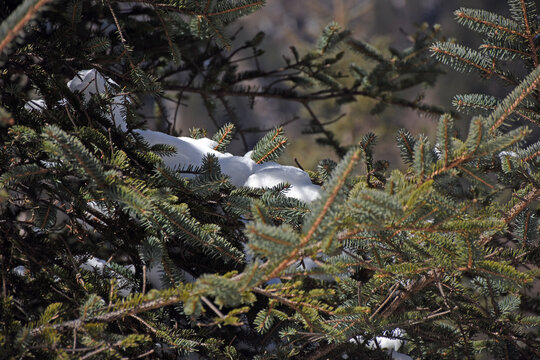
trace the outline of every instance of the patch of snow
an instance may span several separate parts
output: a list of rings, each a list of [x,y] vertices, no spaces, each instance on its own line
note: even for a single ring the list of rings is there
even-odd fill
[[[269,188],[286,182],[292,186],[284,195],[308,202],[317,199],[320,195],[320,187],[312,184],[308,174],[300,169],[290,166],[283,166],[274,162],[269,162],[257,165],[251,158],[251,150],[243,156],[235,156],[229,153],[224,153],[214,150],[217,143],[211,139],[205,138],[194,139],[187,137],[175,137],[157,131],[137,129],[135,132],[142,136],[149,145],[164,144],[173,145],[176,149],[176,155],[163,157],[164,164],[171,168],[185,167],[190,165],[195,166],[201,166],[203,157],[208,154],[212,154],[218,158],[223,173],[229,177],[232,184],[237,187],[244,186],[258,188]],[[81,92],[86,102],[92,95],[105,92],[112,92],[120,86],[110,79],[103,76],[95,69],[80,71],[68,84],[69,90]],[[113,99],[110,118],[122,131],[126,131],[127,127],[123,113],[125,103],[129,102],[129,98],[122,96],[117,96]],[[26,106],[34,106],[28,102]]]
[[[11,272],[15,275],[20,277],[24,277],[27,273],[27,270],[25,266],[20,265],[12,269]]]
[[[366,345],[368,349],[374,350],[378,348],[377,345],[378,344],[380,348],[387,351],[392,357],[392,359],[401,360],[413,360],[410,356],[398,352],[398,351],[404,343],[405,340],[399,339],[405,335],[405,333],[401,328],[397,328],[393,330],[383,334],[385,335],[389,335],[389,337],[385,336],[378,336],[373,340],[368,341]],[[364,344],[365,340],[362,336],[358,335],[350,339],[349,342]]]
[[[391,353],[392,359],[397,360],[413,360],[413,358],[408,355],[394,351]]]
[[[81,92],[85,101],[89,101],[92,95],[107,92],[113,90],[111,85],[118,87],[120,86],[111,79],[105,77],[95,69],[88,70],[83,70],[79,71],[77,75],[71,80],[67,84],[68,88],[73,92]]]
[[[82,263],[79,267],[79,269],[91,272],[94,272],[100,275],[106,274],[107,272],[117,276],[113,276],[117,279],[117,284],[119,288],[118,293],[121,297],[126,297],[130,294],[132,289],[131,286],[128,286],[128,280],[124,277],[115,273],[109,266],[105,260],[100,259],[90,255],[86,262]],[[135,273],[135,269],[134,265],[125,265],[124,268],[134,274]]]
[[[285,166],[272,162],[259,164],[247,179],[243,186],[258,188],[266,188],[275,186],[281,183],[289,183],[291,187],[285,194],[286,196],[298,199],[307,202],[311,202],[320,196],[320,187],[316,185],[312,184],[308,174],[300,169],[290,166]]]
[[[165,289],[165,285],[162,280],[162,276],[164,272],[163,264],[157,264],[148,268],[146,275],[147,282],[154,288],[160,290]],[[190,283],[194,283],[197,279],[190,274],[182,269],[182,274],[185,280]]]
[[[181,166],[201,166],[203,157],[208,154],[214,155],[219,161],[222,173],[229,176],[231,183],[236,187],[244,186],[256,188],[269,188],[286,182],[292,186],[284,195],[308,202],[320,197],[320,187],[312,184],[308,174],[300,169],[290,166],[284,166],[274,162],[259,164],[255,163],[249,156],[250,152],[242,156],[235,156],[229,153],[222,153],[214,149],[217,143],[211,139],[205,138],[194,139],[187,137],[175,137],[156,131],[138,129],[134,131],[142,136],[149,145],[164,144],[173,145],[176,149],[176,154],[163,158],[164,164],[172,169]]]
[[[516,152],[512,151],[501,151],[498,155],[501,159],[501,161],[504,156],[508,156],[517,158],[518,156],[518,154]]]
[[[79,71],[75,77],[67,83],[68,88],[73,92],[79,92],[82,94],[85,101],[89,101],[92,95],[108,92],[114,93],[120,86],[110,78],[105,77],[95,69]],[[125,106],[124,104],[131,102],[127,96],[114,96],[110,110],[110,118],[116,126],[119,126],[123,132],[127,130],[126,124],[123,113]]]
[[[46,100],[31,100],[25,103],[24,108],[28,110],[32,110],[41,111],[47,107],[45,101]]]
[[[214,150],[217,143],[209,138],[194,139],[187,137],[176,137],[155,131],[138,129],[135,132],[142,136],[149,145],[164,144],[173,145],[176,149],[176,155],[163,157],[164,164],[171,168],[185,167],[190,165],[195,166],[201,166],[204,155],[211,154],[218,158],[222,172],[229,177],[232,184],[237,187],[270,188],[282,183],[287,183],[292,186],[284,195],[307,202],[311,202],[319,197],[321,190],[319,186],[312,184],[308,174],[300,169],[290,166],[285,166],[272,162],[257,164],[251,159],[252,150],[248,152],[243,156],[236,156],[229,153],[224,153]],[[107,92],[112,92],[120,86],[112,80],[102,75],[95,69],[79,71],[77,75],[66,84],[71,91],[82,93],[84,101],[89,101],[92,95]],[[128,130],[124,115],[125,104],[131,102],[127,96],[114,96],[110,111],[109,118],[123,131]],[[46,107],[44,100],[30,100],[25,105],[26,109],[40,111]]]
[[[378,343],[380,348],[383,349],[391,351],[398,351],[401,346],[402,346],[403,342],[402,340],[393,338],[383,337],[376,337],[375,341]],[[374,340],[370,340],[367,345],[368,348],[372,349],[376,349],[377,345],[375,344]]]
[[[441,159],[442,157],[442,153],[440,148],[440,144],[438,143],[436,143],[434,147],[434,152],[437,158],[437,159]]]

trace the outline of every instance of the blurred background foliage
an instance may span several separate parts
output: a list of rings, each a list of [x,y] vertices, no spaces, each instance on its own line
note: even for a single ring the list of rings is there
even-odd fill
[[[270,0],[262,10],[243,18],[228,31],[236,35],[232,50],[248,40],[245,36],[262,31],[267,35],[260,46],[265,52],[263,57],[239,62],[240,68],[244,70],[255,67],[257,60],[262,68],[275,68],[285,63],[283,56],[291,56],[290,46],[294,46],[303,54],[312,49],[325,26],[332,21],[351,31],[353,37],[370,43],[388,55],[388,46],[401,50],[412,45],[412,37],[419,28],[440,24],[442,36],[458,38],[460,43],[477,48],[483,39],[455,22],[453,12],[460,7],[481,8],[506,15],[508,11],[506,2],[489,0],[326,0],[308,1]],[[208,129],[210,134],[216,129],[215,122],[222,125],[234,119],[248,129],[247,142],[249,150],[266,130],[284,123],[285,135],[292,140],[281,159],[281,163],[296,164],[295,159],[306,169],[311,169],[323,158],[338,159],[331,148],[318,146],[314,141],[317,136],[302,134],[309,121],[309,116],[300,104],[278,100],[256,99],[252,110],[245,98],[233,99],[234,115],[228,109],[219,109],[217,118],[213,121],[207,116],[200,98],[191,94],[178,109],[171,103],[170,113],[176,113],[175,128],[178,134],[188,134],[188,129],[195,127]],[[375,158],[388,160],[392,167],[402,167],[394,137],[397,129],[406,128],[414,134],[422,133],[434,137],[437,117],[424,114],[403,107],[387,106],[381,112],[373,114],[374,100],[366,98],[357,98],[357,102],[339,105],[333,100],[315,103],[315,108],[323,121],[339,120],[329,127],[343,145],[356,144],[366,132],[373,132],[377,135],[380,146],[376,147]],[[451,99],[457,93],[483,92],[503,98],[509,90],[494,82],[455,72],[445,67],[435,87],[419,89],[405,97],[452,110]],[[364,66],[366,60],[356,54],[348,53],[339,63],[345,73],[351,61]],[[244,143],[237,138],[231,147],[232,151],[241,154],[246,151]],[[249,54],[239,52],[236,56],[239,61],[245,59]],[[459,118],[456,122],[459,128]]]

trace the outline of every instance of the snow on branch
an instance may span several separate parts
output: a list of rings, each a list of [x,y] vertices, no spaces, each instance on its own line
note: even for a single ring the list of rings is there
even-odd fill
[[[141,136],[148,145],[164,144],[173,146],[176,150],[175,155],[163,157],[164,164],[173,169],[192,166],[197,167],[201,166],[206,155],[213,155],[218,159],[222,172],[229,177],[232,184],[237,187],[270,188],[287,182],[290,186],[284,195],[307,202],[311,202],[319,197],[321,190],[319,186],[312,184],[309,175],[305,172],[292,166],[284,166],[272,161],[259,164],[251,159],[251,151],[242,156],[237,156],[215,150],[220,146],[216,141],[206,138],[175,137],[158,131],[135,129],[133,132]],[[67,84],[69,89],[74,92],[80,92],[87,102],[93,95],[108,92],[115,94],[118,84],[102,75],[95,69],[81,71]],[[127,131],[127,124],[125,118],[125,104],[131,101],[126,95],[115,95],[113,99],[110,109],[109,117],[112,122],[123,131]],[[42,100],[33,100],[27,103],[26,108],[30,110],[41,110],[46,106]],[[186,173],[185,177],[194,176]]]

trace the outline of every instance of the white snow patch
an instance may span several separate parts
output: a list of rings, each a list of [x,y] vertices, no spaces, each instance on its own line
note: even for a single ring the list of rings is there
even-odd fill
[[[258,164],[249,157],[250,152],[243,156],[236,156],[229,153],[222,153],[214,149],[218,143],[210,139],[206,138],[195,139],[187,137],[174,137],[160,132],[148,130],[135,130],[136,133],[140,134],[149,145],[164,144],[173,145],[176,149],[176,154],[162,158],[165,165],[171,168],[191,166],[201,166],[204,156],[208,154],[214,155],[219,161],[222,173],[228,176],[233,185],[239,187],[243,186],[257,188],[269,188],[286,182],[292,186],[285,194],[286,196],[309,202],[319,197],[321,191],[319,186],[312,184],[308,174],[300,169],[290,166],[284,166],[274,162]]]
[[[67,84],[68,88],[73,92],[77,91],[82,93],[85,101],[89,101],[92,95],[97,94],[103,93],[108,91],[112,91],[111,85],[118,87],[120,86],[112,80],[101,75],[98,71],[94,69],[84,70],[79,71],[77,75],[71,80]]]
[[[12,273],[17,276],[22,277],[26,276],[27,272],[27,270],[25,266],[24,266],[21,265],[16,267],[11,270]]]
[[[28,110],[32,110],[41,111],[47,107],[45,101],[46,100],[31,100],[25,103],[24,108]]]
[[[506,156],[518,158],[518,154],[516,152],[512,151],[502,151],[498,154],[501,159]]]
[[[82,263],[79,267],[79,269],[91,272],[94,272],[100,275],[104,275],[105,270],[111,274],[116,274],[115,278],[117,279],[117,284],[120,289],[118,290],[118,294],[123,297],[127,297],[131,293],[132,287],[128,285],[128,281],[124,276],[118,275],[111,269],[106,261],[95,257],[90,255],[86,262]],[[124,268],[134,274],[135,273],[135,269],[134,265],[125,265]]]
[[[155,131],[138,129],[133,131],[142,136],[149,145],[164,144],[173,145],[176,149],[176,154],[163,157],[164,164],[171,168],[186,167],[190,165],[195,166],[201,166],[204,155],[211,154],[218,158],[222,172],[229,177],[232,184],[237,187],[270,188],[282,183],[287,183],[292,186],[284,195],[307,202],[311,202],[319,197],[321,190],[319,186],[312,184],[308,174],[300,169],[290,166],[285,166],[272,162],[257,164],[251,158],[252,151],[247,152],[244,156],[236,156],[229,153],[224,153],[214,150],[217,143],[211,139],[205,138],[195,139],[187,137],[176,137]],[[80,71],[67,85],[71,91],[82,93],[84,101],[89,101],[92,95],[107,92],[114,93],[120,86],[112,80],[102,75],[94,69]],[[130,102],[128,96],[114,96],[110,111],[109,118],[123,131],[128,130],[124,115],[125,104]],[[26,109],[40,111],[46,107],[44,100],[31,100],[24,105]],[[189,178],[194,175],[184,175]]]
[[[121,87],[111,79],[105,77],[95,69],[79,71],[75,77],[67,83],[68,88],[73,92],[79,92],[82,94],[85,101],[89,101],[93,94],[99,94],[107,92],[113,93]],[[130,102],[129,96],[114,96],[110,110],[110,114],[109,118],[114,122],[115,126],[119,126],[123,132],[127,130],[126,124],[123,113],[125,106],[123,105]]]
[[[243,186],[258,188],[272,187],[282,183],[287,183],[292,186],[285,194],[286,196],[298,199],[307,202],[311,202],[320,196],[320,187],[316,185],[312,184],[308,174],[300,169],[290,166],[283,166],[273,162],[269,162],[256,166],[253,172],[247,179]]]
[[[390,335],[390,337],[382,336],[377,336],[375,340],[371,340],[367,342],[366,347],[372,350],[377,349],[377,343],[381,349],[386,350],[392,357],[392,359],[401,360],[412,360],[412,358],[406,354],[400,353],[398,351],[404,343],[404,340],[400,339],[400,337],[403,337],[405,333],[401,328],[397,328],[384,334],[385,335]],[[355,343],[359,343],[361,344],[365,342],[365,339],[360,335],[352,338],[348,341]]]

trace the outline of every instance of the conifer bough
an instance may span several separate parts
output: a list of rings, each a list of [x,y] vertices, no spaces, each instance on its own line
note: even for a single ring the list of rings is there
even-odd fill
[[[263,33],[238,46],[232,37],[235,20],[261,7],[261,1],[186,1],[121,3],[115,1],[57,0],[38,13],[40,1],[26,1],[1,22],[0,116],[0,354],[6,358],[291,359],[356,358],[385,359],[540,358],[540,318],[537,293],[539,248],[540,143],[530,135],[539,125],[537,36],[540,28],[534,1],[508,0],[511,18],[481,10],[461,9],[456,12],[458,22],[483,35],[485,43],[476,50],[439,40],[439,29],[424,27],[405,51],[377,49],[333,23],[324,29],[315,49],[302,55],[295,47],[276,68],[263,68],[258,61]],[[317,104],[324,101],[354,102],[359,96],[376,100],[375,113],[392,104],[440,115],[434,140],[400,129],[395,138],[406,168],[389,170],[389,163],[375,158],[376,135],[368,133],[354,145],[341,144]],[[241,122],[244,107],[257,109],[256,97],[299,102],[310,119],[305,130],[336,151],[340,161],[324,160],[312,171],[275,164],[286,143],[283,126],[276,122],[244,157],[226,153],[230,142],[241,141],[247,153],[250,125]],[[463,94],[455,97],[456,112],[416,101],[415,85],[433,85],[442,71],[437,59],[461,72],[470,70],[512,86],[503,100],[487,94]],[[191,137],[179,137],[169,102],[179,108],[200,95],[215,126],[211,140],[203,129],[191,129]],[[147,96],[152,94],[159,132],[143,128],[156,119],[139,110]],[[528,70],[526,74],[512,72],[514,62]],[[35,14],[40,20],[24,27]],[[452,114],[467,110],[460,120]],[[222,121],[224,111],[231,122]]]

